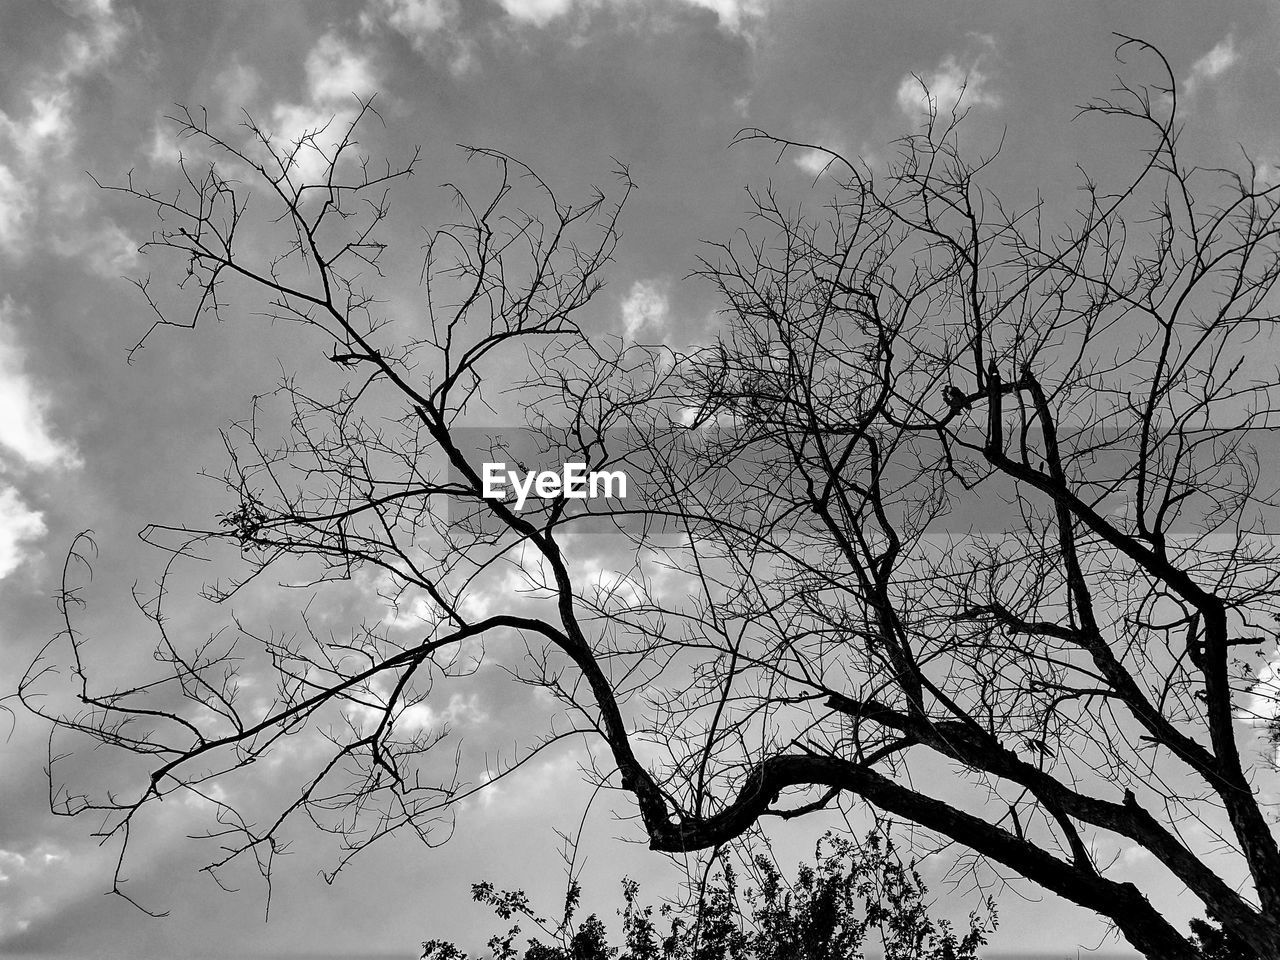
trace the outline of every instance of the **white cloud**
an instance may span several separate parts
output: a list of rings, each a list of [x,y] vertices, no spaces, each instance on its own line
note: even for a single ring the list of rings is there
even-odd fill
[[[1241,718],[1260,726],[1270,725],[1280,718],[1280,658],[1276,658],[1262,667],[1250,692],[1247,704],[1241,714]]]
[[[736,32],[742,28],[744,19],[762,16],[766,6],[765,0],[686,0],[693,6],[711,10],[717,13],[722,26]]]
[[[628,339],[635,339],[643,329],[653,333],[662,332],[667,326],[669,303],[665,290],[666,284],[653,280],[637,280],[633,284],[627,296],[620,305],[625,334]]]
[[[594,602],[602,607],[615,608],[639,607],[647,602],[647,592],[643,584],[627,575],[617,571],[599,568],[593,571],[586,581],[586,586]]]
[[[5,486],[0,488],[0,579],[4,578],[18,568],[26,556],[24,545],[43,536],[46,530],[42,514],[29,508],[22,500],[15,488]]]
[[[47,183],[42,193],[44,219],[49,225],[42,233],[42,239],[54,254],[74,261],[76,266],[106,278],[115,279],[127,274],[139,261],[138,243],[110,218],[96,214],[98,195],[83,178],[74,180],[58,178]]]
[[[46,920],[67,904],[91,895],[90,891],[101,890],[102,869],[110,869],[109,853],[95,846],[75,851],[68,850],[48,841],[42,841],[22,850],[0,848],[0,943],[14,934],[28,930],[33,923]]]
[[[74,15],[83,16],[103,17],[111,14],[112,0],[62,0],[62,6]]]
[[[897,90],[897,101],[902,111],[911,117],[922,118],[932,112],[945,117],[958,108],[997,107],[1001,102],[1000,97],[988,89],[989,78],[980,68],[977,60],[966,66],[962,65],[955,56],[947,56],[934,71],[921,75],[911,74],[903,78]]]
[[[1136,845],[1125,846],[1118,856],[1117,861],[1124,868],[1132,868],[1153,860],[1153,856],[1146,848]]]
[[[329,155],[350,121],[350,111],[329,109],[318,105],[277,104],[272,113],[272,134],[275,141],[273,148],[282,161],[293,153],[289,174],[294,185],[317,182],[327,169]]]
[[[1193,96],[1206,81],[1216,79],[1239,61],[1239,55],[1235,50],[1233,36],[1229,35],[1194,63],[1187,78],[1184,82],[1184,89],[1187,96]]]
[[[1267,187],[1275,186],[1280,180],[1280,169],[1274,164],[1263,161],[1257,164],[1254,169],[1254,177],[1258,186]]]
[[[452,728],[477,726],[488,720],[489,715],[480,705],[476,694],[465,695],[455,691],[444,706],[433,706],[428,697],[405,706],[398,705],[393,720],[393,731],[396,736],[406,737],[425,732],[438,731],[446,725]],[[377,703],[352,703],[345,706],[343,712],[346,718],[355,724],[357,729],[366,733],[376,728],[384,719],[384,710],[380,706],[386,702],[387,694],[385,690],[375,689],[365,696]]]
[[[459,0],[373,0],[369,8],[360,15],[362,30],[369,32],[379,23],[383,23],[409,40],[415,51],[424,55],[431,53],[446,61],[451,74],[457,78],[477,70],[474,39],[461,35],[458,27],[459,15]]]
[[[376,10],[391,27],[405,36],[421,51],[427,39],[451,26],[457,17],[458,7],[456,0],[378,0],[375,4]],[[361,16],[366,28],[372,23],[373,15],[369,10]]]
[[[13,115],[0,111],[0,250],[16,258],[22,258],[51,234],[45,228],[37,235],[23,227],[44,185],[56,182],[60,175],[83,177],[78,164],[72,173],[61,160],[69,155],[75,142],[76,83],[91,75],[117,53],[126,32],[124,24],[112,14],[110,3],[99,0],[84,0],[66,5],[71,14],[89,22],[70,31],[53,51],[50,63],[32,72],[17,101],[23,105]]]
[[[551,21],[567,14],[573,5],[572,0],[498,0],[506,13],[513,18],[539,26],[544,26]]]
[[[441,58],[456,78],[478,70],[474,38],[464,35],[459,16],[460,0],[371,0],[360,16],[361,29],[368,33],[383,24],[406,37],[420,54],[433,54]],[[604,8],[625,12],[628,19],[638,23],[648,20],[654,4],[649,0],[496,0],[510,23],[517,27],[545,28],[575,14],[580,20]],[[671,5],[709,10],[717,16],[721,28],[755,41],[754,32],[771,0],[667,0]],[[666,24],[670,18],[658,17],[651,22]],[[574,42],[586,43],[586,37],[577,35]]]
[[[459,39],[454,42],[449,62],[449,70],[456,79],[479,70],[478,63],[474,51],[474,45],[470,40]]]
[[[124,26],[112,17],[109,4],[81,4],[76,14],[89,17],[94,21],[87,30],[71,32],[64,39],[56,66],[37,74],[26,90],[27,111],[25,116],[16,119],[0,112],[0,126],[16,152],[40,175],[51,154],[66,155],[74,141],[75,130],[72,118],[75,99],[74,82],[91,74],[115,55],[125,34]]]
[[[326,34],[316,43],[306,60],[308,102],[304,104],[281,102],[272,109],[272,133],[279,140],[293,145],[302,144],[296,153],[290,175],[295,185],[316,181],[325,171],[334,148],[341,140],[358,111],[357,97],[366,98],[375,92],[377,79],[371,62],[333,34]],[[283,142],[275,146],[277,154],[290,152]]]
[[[341,103],[355,96],[366,97],[375,91],[376,84],[373,69],[368,59],[355,53],[351,48],[332,34],[325,34],[308,55],[306,63],[309,91],[312,100],[319,103]]]
[[[831,165],[833,170],[840,176],[848,173],[848,167],[826,151],[832,151],[856,163],[858,158],[851,155],[847,136],[838,124],[827,121],[812,125],[812,134],[805,138],[824,149],[806,149],[792,153],[792,162],[800,169],[810,176],[816,177]]]
[[[93,22],[88,31],[70,33],[64,42],[61,64],[55,76],[58,83],[63,84],[86,75],[106,63],[117,51],[126,31],[124,24],[114,16],[110,2],[100,3],[89,2],[79,4],[75,14]]]
[[[53,436],[46,422],[47,398],[41,395],[26,373],[23,354],[18,346],[9,316],[15,309],[11,301],[7,299],[0,305],[0,445],[16,455],[29,466],[48,468],[61,465],[74,466],[78,461],[73,450]]]
[[[171,125],[166,121],[157,121],[153,129],[151,144],[146,156],[153,166],[168,166],[176,163],[183,154],[184,148],[180,147],[175,137]]]
[[[577,9],[587,11],[605,6],[646,12],[646,0],[498,0],[505,12],[513,19],[539,27],[543,27]],[[722,28],[734,33],[749,34],[748,27],[765,14],[769,0],[677,0],[677,4],[715,12]]]
[[[63,155],[69,150],[73,139],[73,127],[70,116],[73,95],[68,88],[46,90],[31,97],[29,115],[25,120],[17,122],[5,118],[10,138],[25,160],[29,163],[47,160],[50,154]]]
[[[479,778],[484,787],[476,798],[480,807],[499,820],[526,816],[536,811],[545,816],[547,803],[553,804],[555,809],[573,808],[582,799],[576,794],[585,794],[590,788],[585,782],[580,769],[591,764],[592,752],[581,747],[575,747],[545,759],[532,761],[497,783],[492,782],[493,776],[488,773]]]
[[[796,154],[793,162],[802,170],[812,176],[818,176],[831,164],[835,162],[831,154],[821,150],[808,149]]]
[[[52,239],[53,250],[61,256],[74,259],[96,275],[109,279],[114,279],[128,274],[139,262],[138,243],[117,224],[107,221],[94,228],[83,227],[68,235],[62,234]]]
[[[443,708],[436,709],[425,699],[404,708],[395,719],[395,731],[402,735],[434,729],[439,725],[446,724],[452,728],[463,726],[475,726],[485,722],[489,715],[479,704],[477,696],[473,693],[465,696],[455,691]]]

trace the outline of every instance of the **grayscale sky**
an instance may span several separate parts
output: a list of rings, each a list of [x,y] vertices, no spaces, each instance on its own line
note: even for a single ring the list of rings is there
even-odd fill
[[[134,536],[148,520],[205,522],[228,505],[219,485],[198,476],[224,467],[219,429],[278,379],[281,367],[313,367],[319,356],[289,354],[290,333],[242,319],[159,335],[128,365],[125,355],[149,324],[146,306],[122,278],[172,268],[136,252],[152,227],[145,211],[98,191],[90,178],[170,183],[179,148],[164,117],[175,102],[207,108],[212,123],[231,130],[244,110],[282,138],[351,114],[356,97],[376,93],[382,118],[365,147],[396,158],[421,144],[424,163],[397,195],[411,216],[396,219],[402,267],[419,254],[421,226],[449,215],[443,182],[477,180],[456,144],[495,147],[521,157],[569,193],[612,184],[613,159],[627,163],[640,188],[622,222],[624,238],[591,321],[602,331],[676,345],[714,336],[717,306],[707,286],[687,279],[703,239],[724,239],[744,218],[747,184],[803,184],[817,172],[813,156],[729,143],[747,125],[863,157],[874,169],[922,116],[917,75],[947,107],[962,93],[970,110],[965,142],[979,149],[1006,138],[999,169],[1006,198],[1024,206],[1040,191],[1053,211],[1069,209],[1082,165],[1105,183],[1127,148],[1098,119],[1072,121],[1078,104],[1111,88],[1115,31],[1144,37],[1163,49],[1177,74],[1189,147],[1210,162],[1240,164],[1244,148],[1269,178],[1280,158],[1280,3],[1269,0],[1119,3],[1034,0],[862,3],[825,0],[257,0],[176,3],[163,0],[5,0],[0,11],[0,611],[0,693],[9,692],[38,649],[60,629],[53,596],[72,535],[92,527],[100,548],[85,626],[97,656],[123,673],[148,666],[152,640],[128,593],[155,580],[159,559]],[[186,838],[203,812],[175,802],[155,814],[127,865],[130,891],[170,917],[155,921],[108,895],[115,852],[90,837],[94,823],[51,818],[44,775],[47,730],[21,711],[0,721],[0,842],[0,953],[71,957],[251,956],[260,954],[416,956],[419,941],[437,935],[473,944],[497,927],[467,896],[474,880],[540,891],[549,910],[560,895],[559,830],[575,831],[586,799],[573,748],[554,754],[460,811],[451,839],[434,849],[406,841],[373,848],[328,886],[316,874],[334,858],[333,844],[301,830],[277,873],[268,924],[260,884],[225,894],[199,872],[204,852]],[[511,687],[495,669],[446,694],[423,723],[448,722],[475,758],[511,747],[538,706],[529,689]],[[1002,894],[998,949],[1074,957],[1078,947],[1116,948],[1091,916],[1028,887]],[[602,804],[587,820],[583,847],[590,898],[610,910],[623,873],[661,894],[676,872],[642,848],[635,825],[612,819]],[[370,583],[354,583],[348,596],[317,599],[314,614],[331,625],[378,614]],[[238,600],[237,616],[264,628],[298,597],[262,588]],[[777,840],[786,860],[807,853],[812,825],[790,825]],[[218,616],[195,603],[173,611],[179,628],[207,632]],[[1152,881],[1160,872],[1150,859],[1121,849],[1115,870]],[[1160,905],[1181,917],[1194,908],[1170,881]],[[257,790],[284,785],[297,758],[286,756]],[[387,309],[410,316],[415,304],[406,281]],[[937,894],[948,862],[940,856],[923,867]],[[115,759],[89,755],[77,769],[101,775]]]

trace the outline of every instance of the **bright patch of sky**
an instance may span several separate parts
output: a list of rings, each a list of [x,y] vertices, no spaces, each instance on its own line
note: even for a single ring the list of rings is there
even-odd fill
[[[1239,62],[1240,56],[1236,49],[1233,36],[1229,35],[1218,43],[1207,53],[1192,64],[1189,74],[1184,82],[1184,91],[1189,96],[1194,96],[1197,91],[1206,84],[1219,78]]]
[[[934,70],[903,77],[897,89],[897,101],[902,111],[909,116],[919,119],[931,114],[944,118],[963,108],[980,107],[996,108],[1001,104],[1001,97],[992,90],[991,80],[977,60],[964,64],[953,55],[947,55]]]
[[[670,306],[666,291],[666,284],[652,280],[637,280],[633,284],[628,294],[620,306],[625,336],[630,340],[643,339],[660,339],[667,323]]]
[[[75,465],[77,456],[66,443],[55,437],[48,421],[47,412],[52,402],[52,396],[38,387],[29,375],[24,353],[17,341],[18,332],[12,320],[17,309],[11,300],[0,301],[0,445],[23,464],[39,468]]]

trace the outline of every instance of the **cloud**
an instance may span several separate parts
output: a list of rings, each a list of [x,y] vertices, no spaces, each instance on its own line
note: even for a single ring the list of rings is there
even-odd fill
[[[498,0],[505,11],[512,18],[541,27],[553,20],[566,15],[573,7],[573,0]]]
[[[342,39],[330,33],[321,37],[308,55],[305,63],[308,103],[278,103],[272,110],[272,134],[291,145],[301,145],[294,156],[290,176],[295,185],[317,181],[325,172],[334,148],[357,115],[359,98],[367,98],[376,92],[377,78],[370,60],[354,50]],[[280,145],[275,148],[278,153],[289,153],[288,148]]]
[[[1192,66],[1189,74],[1184,83],[1184,91],[1188,97],[1193,96],[1202,85],[1219,77],[1238,62],[1240,58],[1234,47],[1234,37],[1229,34],[1206,54],[1197,60]]]
[[[19,567],[27,555],[24,545],[43,536],[46,530],[42,514],[29,508],[22,500],[15,488],[3,485],[0,489],[0,579],[5,578]]]
[[[367,33],[381,23],[405,37],[419,54],[438,56],[447,62],[448,69],[457,78],[474,71],[477,66],[474,40],[462,35],[459,22],[460,12],[458,0],[374,0],[360,16],[362,30]]]
[[[538,27],[544,27],[574,12],[589,13],[607,7],[618,9],[628,8],[632,11],[647,14],[655,5],[649,0],[498,0],[509,18]],[[753,27],[766,13],[770,0],[672,0],[667,6],[700,9],[715,13],[721,28],[732,33],[750,35]]]
[[[457,0],[375,0],[374,4],[362,14],[362,22],[367,30],[377,18],[385,21],[389,26],[409,39],[420,52],[424,48],[429,38],[444,31],[455,23],[458,13]]]
[[[80,19],[89,21],[86,28],[69,32],[58,49],[56,64],[37,73],[25,91],[28,107],[27,116],[16,119],[0,113],[0,123],[14,145],[31,162],[43,161],[49,152],[66,153],[74,139],[74,125],[71,119],[75,100],[74,84],[98,70],[116,54],[126,33],[125,25],[114,16],[109,3],[82,2],[70,5],[71,12]]]
[[[433,730],[443,724],[452,727],[472,727],[488,721],[489,713],[480,706],[476,693],[465,695],[459,692],[453,692],[445,706],[434,709],[426,698],[404,708],[395,719],[395,731],[402,735]]]
[[[307,56],[306,64],[309,92],[313,101],[322,104],[341,102],[354,96],[365,97],[375,92],[376,81],[369,59],[355,53],[349,46],[332,34],[325,34]]]
[[[830,166],[839,176],[849,173],[846,165],[833,157],[829,151],[836,153],[853,163],[857,163],[861,157],[852,153],[846,133],[837,123],[825,121],[810,126],[810,131],[804,138],[825,149],[807,149],[791,152],[792,161],[800,170],[815,178]],[[866,144],[863,143],[863,154],[867,152]]]
[[[73,12],[80,18],[89,21],[88,29],[70,33],[63,44],[60,66],[54,75],[55,85],[65,85],[71,81],[85,76],[101,67],[115,55],[127,31],[124,22],[115,15],[110,2],[98,3],[88,2],[73,5]]]
[[[52,154],[65,155],[70,148],[73,138],[73,127],[70,117],[72,102],[72,92],[66,87],[55,87],[35,93],[30,100],[30,113],[24,120],[16,121],[5,118],[9,136],[16,148],[28,163],[35,163]]]
[[[1254,166],[1253,175],[1257,185],[1264,187],[1270,187],[1280,183],[1280,169],[1273,163],[1263,161],[1258,163]]]
[[[0,891],[4,892],[0,904],[0,941],[12,934],[24,932],[36,918],[49,913],[49,906],[39,894],[39,888],[64,877],[49,876],[50,872],[66,866],[69,858],[67,852],[49,843],[42,843],[25,853],[0,847]]]
[[[1150,851],[1143,847],[1136,845],[1128,845],[1120,852],[1117,859],[1118,863],[1124,868],[1132,868],[1153,860],[1153,856]]]
[[[693,6],[711,10],[717,13],[722,26],[736,33],[742,29],[746,20],[763,16],[767,5],[766,0],[686,0]]]
[[[485,723],[489,718],[488,712],[481,706],[476,693],[464,694],[455,691],[444,705],[433,705],[430,697],[424,696],[407,704],[398,703],[393,715],[393,735],[400,737],[407,737],[426,732],[443,732],[444,728],[474,727]],[[367,734],[377,727],[385,717],[385,707],[389,694],[385,684],[376,684],[364,697],[375,702],[351,703],[343,707],[343,715],[359,730]]]
[[[897,90],[897,101],[901,110],[910,117],[922,118],[931,114],[946,116],[958,108],[997,107],[1002,103],[1000,97],[988,89],[990,77],[980,69],[979,58],[963,66],[955,56],[946,56],[934,71],[924,74],[909,74],[902,79]]]
[[[153,128],[151,144],[147,152],[148,161],[154,166],[160,166],[167,167],[177,163],[185,149],[180,147],[169,124],[165,121],[157,121]]]
[[[618,571],[607,569],[591,563],[583,564],[587,575],[581,579],[587,592],[593,603],[602,608],[620,609],[639,607],[650,600],[644,584],[633,577]]]
[[[62,0],[61,5],[75,16],[105,17],[111,13],[112,0]]]
[[[137,242],[115,223],[106,220],[99,226],[56,237],[52,241],[53,250],[62,256],[76,260],[93,273],[103,278],[112,279],[127,275],[137,264],[140,258]]]
[[[136,266],[139,259],[138,242],[109,217],[96,215],[97,193],[82,179],[70,180],[62,179],[48,184],[43,192],[43,206],[53,227],[45,233],[46,244],[52,252],[101,277],[114,279],[126,274]]]
[[[656,280],[637,280],[633,284],[628,295],[621,304],[621,312],[625,335],[629,339],[635,340],[642,330],[652,333],[660,333],[666,329],[668,320],[669,302],[666,293],[666,284]]]
[[[1238,717],[1260,727],[1274,724],[1280,717],[1280,656],[1265,664],[1259,671],[1255,682],[1250,691],[1247,704]]]
[[[593,751],[583,746],[574,746],[566,750],[531,762],[497,783],[492,782],[494,777],[490,772],[480,777],[480,782],[485,786],[476,799],[492,820],[499,821],[514,818],[524,818],[534,814],[542,824],[557,811],[579,808],[590,788],[582,774],[582,768],[593,766]]]
[[[11,300],[7,299],[0,304],[0,446],[15,454],[27,466],[42,468],[78,465],[78,458],[72,448],[54,437],[46,421],[49,399],[39,391],[25,370],[25,357],[16,342],[16,332],[10,319],[15,309]]]
[[[796,154],[793,161],[801,170],[815,177],[821,174],[834,160],[831,154],[821,150],[809,149]]]
[[[25,228],[29,217],[36,212],[45,192],[63,176],[82,177],[79,164],[72,173],[62,161],[69,157],[76,140],[76,111],[77,83],[90,76],[116,55],[127,32],[124,23],[114,16],[109,2],[82,1],[64,5],[83,24],[71,30],[53,50],[51,61],[41,69],[31,70],[29,79],[17,100],[22,106],[11,114],[0,110],[0,250],[15,259],[24,259],[59,227],[58,216],[65,212],[56,208],[43,213],[52,213],[53,230],[44,225],[38,234]]]
[[[8,166],[0,163],[0,248],[13,255],[21,253],[27,239],[24,224],[31,211],[32,203],[28,188],[13,172]]]
[[[613,15],[607,19],[612,33],[620,23],[663,30],[671,29],[671,10],[702,10],[714,13],[721,29],[753,42],[770,0],[625,0],[498,0],[490,9],[499,9],[498,22],[480,22],[473,16],[464,18],[459,0],[370,0],[360,16],[361,29],[365,34],[384,26],[404,36],[421,56],[444,62],[455,79],[479,72],[480,62],[477,53],[479,44],[515,31],[553,28],[569,20],[574,31],[571,43],[579,45],[589,42],[591,18],[604,10]]]

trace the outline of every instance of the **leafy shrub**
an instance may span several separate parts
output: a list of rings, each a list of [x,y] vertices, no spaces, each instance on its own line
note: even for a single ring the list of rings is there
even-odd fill
[[[740,890],[736,872],[726,860],[693,903],[683,907],[641,905],[638,883],[630,879],[622,880],[621,941],[611,947],[604,924],[595,913],[579,924],[574,921],[582,893],[576,880],[569,884],[562,919],[554,924],[535,913],[524,891],[499,891],[489,882],[472,885],[474,899],[491,906],[501,920],[517,922],[487,941],[491,960],[863,960],[865,946],[877,947],[886,960],[974,960],[996,922],[994,905],[990,900],[968,917],[967,930],[960,936],[948,921],[929,916],[926,887],[913,863],[903,863],[890,840],[872,832],[862,844],[828,833],[818,842],[813,864],[802,864],[790,884],[774,861],[760,855],[753,861],[760,878],[759,888]],[[453,943],[433,939],[423,944],[423,960],[473,960]],[[521,953],[521,922],[531,922],[546,940],[530,937]]]

